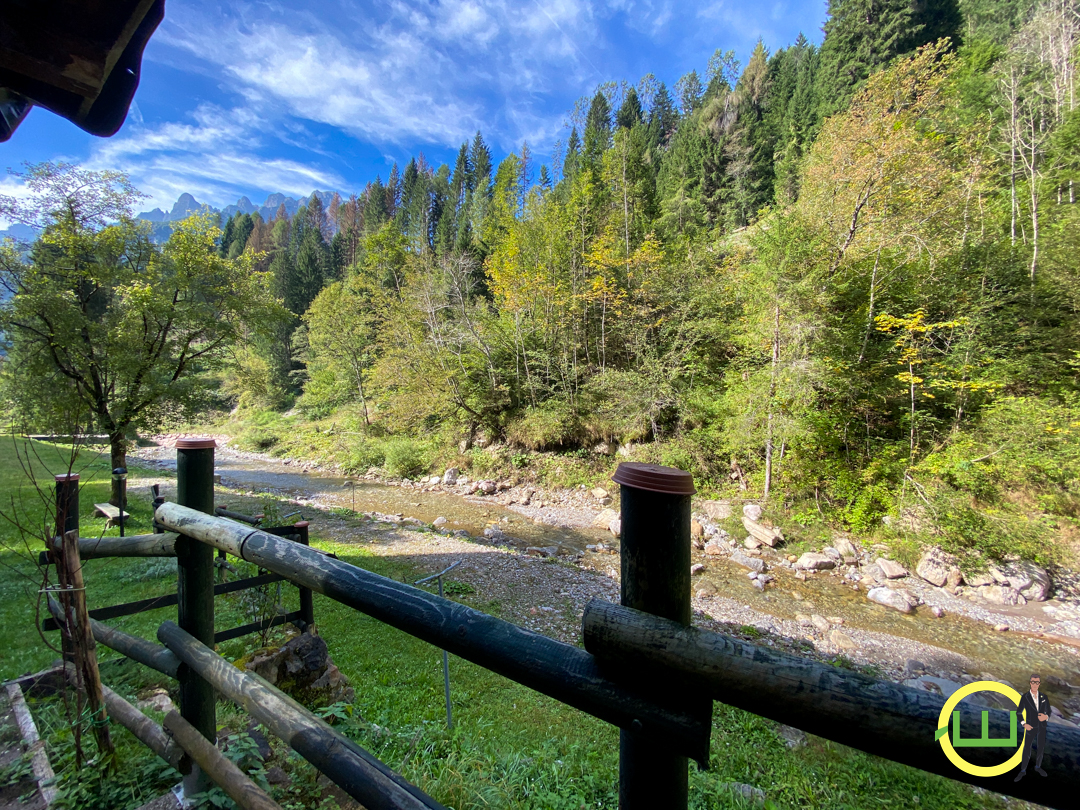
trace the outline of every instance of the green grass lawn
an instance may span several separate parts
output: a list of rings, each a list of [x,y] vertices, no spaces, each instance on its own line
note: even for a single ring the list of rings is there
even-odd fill
[[[440,652],[429,645],[325,598],[315,596],[316,620],[334,659],[356,690],[355,704],[329,707],[329,717],[340,729],[448,807],[565,810],[617,807],[618,737],[617,729],[455,657],[450,661],[455,728],[446,729]],[[727,782],[747,783],[764,790],[775,808],[990,808],[1007,806],[997,797],[975,794],[970,788],[812,737],[796,751],[786,748],[772,721],[715,703],[710,771],[701,773],[691,764],[691,808],[736,808],[753,806],[731,792]],[[64,792],[58,807],[133,808],[163,791],[177,777],[124,730],[113,726],[122,759],[115,772],[103,776],[100,769],[75,769],[69,726],[58,701],[35,708]],[[32,561],[43,540],[24,536],[7,520],[0,530],[0,674],[5,679],[42,668],[56,658],[35,627],[35,603],[45,578]],[[87,560],[84,571],[91,608],[157,595],[175,589],[175,567],[171,560]],[[48,513],[15,458],[30,445],[0,439],[0,510],[41,526]],[[274,739],[272,758],[253,770],[257,778],[273,764],[290,773],[292,784],[272,787],[274,797],[290,809],[324,806],[315,772]],[[92,516],[93,503],[108,499],[108,456],[81,459],[81,536],[102,535],[105,521]],[[401,581],[418,575],[405,560],[372,555],[363,546],[319,541],[319,514],[313,513],[312,542],[354,564]],[[173,686],[163,677],[99,647],[105,682],[129,698],[152,685]],[[114,620],[113,626],[153,640],[158,623],[176,616],[174,607]],[[62,454],[54,446],[34,444],[43,462],[35,461],[32,469],[51,488],[53,474],[68,469]],[[216,601],[218,629],[251,621],[239,599],[231,595]],[[132,493],[128,534],[150,532],[150,498]],[[219,725],[237,733],[246,728],[248,719],[236,708],[219,703]],[[251,652],[259,641],[250,636],[219,645],[219,652],[233,661]],[[295,588],[283,585],[288,609],[297,607]],[[462,594],[463,602],[481,598]]]

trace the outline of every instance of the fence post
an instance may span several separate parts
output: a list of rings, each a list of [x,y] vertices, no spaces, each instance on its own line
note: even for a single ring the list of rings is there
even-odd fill
[[[310,588],[298,587],[299,595],[301,619],[305,625],[304,630],[309,631],[314,628],[313,594]],[[300,521],[294,524],[297,531],[298,542],[306,547],[310,545],[308,521]]]
[[[79,473],[67,473],[55,476],[55,537],[63,537],[68,531],[74,531],[78,536],[79,526]],[[50,555],[54,552],[50,547],[48,550]]]
[[[181,534],[176,543],[179,579],[178,588],[178,625],[212,650],[214,646],[214,550],[211,546]],[[181,505],[212,515],[214,511],[213,485],[215,441],[211,439],[182,439],[177,441],[177,502]],[[216,696],[212,685],[187,667],[182,667],[179,673],[181,715],[207,739],[216,743]],[[186,797],[209,790],[212,784],[199,767],[193,766],[191,773],[184,777],[184,793]]]
[[[682,470],[650,464],[621,463],[612,479],[621,485],[621,605],[690,625],[691,616],[690,593],[691,542],[690,537],[691,496],[695,491],[692,476]],[[688,802],[688,757],[672,754],[669,747],[624,729],[620,733],[620,769],[619,806],[621,810],[641,810],[659,808],[686,810]]]

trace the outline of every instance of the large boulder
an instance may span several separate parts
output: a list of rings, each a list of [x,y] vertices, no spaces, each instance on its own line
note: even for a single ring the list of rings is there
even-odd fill
[[[732,506],[729,500],[709,500],[702,503],[702,508],[709,518],[715,521],[730,518],[732,514]]]
[[[881,605],[895,609],[903,613],[911,613],[917,605],[917,599],[906,591],[884,587],[877,587],[870,590],[866,595],[869,600]]]
[[[943,587],[950,582],[950,575],[958,583],[957,577],[959,570],[953,558],[936,548],[932,548],[923,555],[916,567],[916,572],[921,578],[937,587]]]
[[[742,509],[744,517],[756,522],[759,521],[762,515],[762,509],[760,505],[750,503],[752,504],[745,504]]]
[[[1004,606],[1019,606],[1026,605],[1027,599],[1017,590],[1007,585],[1000,585],[996,584],[983,586],[977,589],[978,595],[986,601],[992,604]]]
[[[456,484],[460,475],[459,468],[452,467],[445,470],[441,480],[444,485],[452,485]]]
[[[619,517],[619,513],[612,509],[608,508],[602,510],[593,521],[591,525],[595,528],[607,529],[613,520]]]
[[[245,665],[246,669],[251,670],[301,702],[310,705],[328,705],[340,701],[351,702],[355,699],[354,691],[349,685],[347,679],[333,663],[324,640],[319,636],[306,630],[279,648],[256,653]]]
[[[846,538],[842,536],[836,536],[833,541],[833,546],[841,556],[844,563],[850,565],[856,563],[858,558],[857,552],[852,543]]]
[[[834,568],[836,563],[826,555],[814,552],[806,552],[795,562],[795,568],[803,570],[825,570]]]
[[[996,584],[1005,585],[1021,593],[1026,600],[1037,601],[1045,601],[1050,593],[1051,581],[1046,571],[1037,565],[1027,561],[1014,561],[999,565],[991,565],[988,572]]]
[[[877,559],[877,564],[887,579],[898,579],[908,576],[907,570],[898,563],[884,558]]]
[[[742,567],[761,573],[765,567],[764,561],[759,558],[748,555],[737,550],[731,553],[729,559]]]
[[[780,530],[777,528],[764,525],[745,515],[742,519],[743,524],[748,533],[759,543],[774,547],[783,539]]]

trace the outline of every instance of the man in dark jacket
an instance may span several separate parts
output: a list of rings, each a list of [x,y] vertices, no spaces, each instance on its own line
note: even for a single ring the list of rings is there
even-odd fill
[[[1047,773],[1040,767],[1045,750],[1047,722],[1049,718],[1050,708],[1048,698],[1038,690],[1042,680],[1038,674],[1032,674],[1030,678],[1030,691],[1022,696],[1018,709],[1024,717],[1024,728],[1026,732],[1022,762],[1019,773],[1013,781],[1018,782],[1025,776],[1032,746],[1037,744],[1035,767],[1037,773],[1045,777]]]

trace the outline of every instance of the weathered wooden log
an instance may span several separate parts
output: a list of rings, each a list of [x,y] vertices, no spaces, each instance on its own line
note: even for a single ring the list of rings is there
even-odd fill
[[[93,731],[100,755],[104,758],[113,756],[114,750],[107,722],[108,716],[104,704],[100,674],[97,661],[95,644],[86,602],[85,585],[79,553],[77,532],[71,531],[64,534],[58,571],[61,584],[65,589],[61,593],[66,632],[72,643],[79,684],[84,689],[90,709]]]
[[[388,768],[359,746],[335,730],[308,710],[253,673],[241,671],[171,622],[165,622],[159,628],[157,637],[189,667],[214,686],[220,694],[243,707],[252,716],[369,810],[446,810],[442,806]]]
[[[703,767],[707,765],[712,714],[710,701],[668,690],[649,693],[619,683],[601,673],[593,657],[581,649],[525,629],[472,608],[370,572],[298,544],[167,502],[157,510],[156,519],[170,530],[195,537],[351,607],[458,656],[608,722],[665,741],[672,749],[695,759]]]
[[[137,535],[125,537],[78,538],[78,547],[81,560],[114,557],[176,557],[175,543],[179,536],[175,533],[155,534]],[[56,536],[53,540],[53,546],[56,551],[60,550],[62,539]]]
[[[214,511],[215,515],[242,522],[251,525],[257,525],[262,519],[264,515],[250,515],[230,510],[223,506],[217,506]]]
[[[1049,724],[1043,767],[1053,774],[1053,779],[1013,782],[1014,771],[998,777],[976,777],[964,773],[947,759],[935,735],[944,701],[942,697],[743,642],[593,598],[586,607],[583,623],[585,645],[611,673],[630,672],[653,677],[659,688],[705,688],[716,700],[869,753],[1001,793],[1057,808],[1074,808],[1080,791],[1080,730]],[[991,747],[966,747],[959,750],[963,758],[975,766],[994,766],[1005,762],[1014,751]],[[982,708],[964,700],[957,707],[963,729],[980,729]],[[991,738],[1007,737],[1012,712],[989,710]]]
[[[152,642],[117,630],[94,619],[89,619],[95,641],[118,652],[131,659],[175,679],[178,675],[179,659],[168,649]],[[63,610],[57,602],[50,597],[48,604],[50,613],[59,622],[63,623]]]
[[[174,710],[164,718],[164,724],[175,740],[216,784],[243,810],[282,810],[277,803],[196,729]]]

